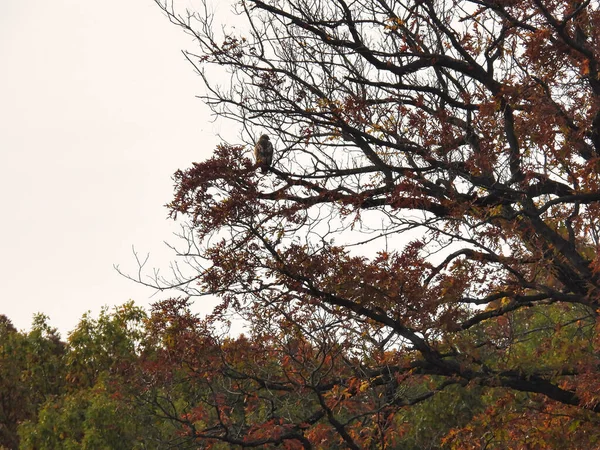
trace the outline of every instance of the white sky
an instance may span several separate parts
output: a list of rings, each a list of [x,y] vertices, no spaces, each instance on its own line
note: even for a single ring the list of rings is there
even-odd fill
[[[214,148],[221,123],[212,124],[209,110],[194,96],[202,92],[201,81],[180,52],[180,48],[194,49],[192,39],[168,21],[152,0],[4,0],[0,12],[0,272],[0,313],[6,314],[20,330],[29,328],[34,312],[44,312],[65,337],[88,309],[96,316],[103,305],[119,305],[132,298],[142,306],[169,295],[162,293],[150,298],[154,292],[117,275],[113,263],[125,270],[135,271],[132,244],[142,254],[150,252],[152,266],[166,267],[173,256],[163,243],[176,228],[163,205],[172,199],[172,172],[208,157]]]

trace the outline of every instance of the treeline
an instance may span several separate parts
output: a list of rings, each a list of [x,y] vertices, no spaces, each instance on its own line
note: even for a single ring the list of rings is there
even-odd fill
[[[373,347],[369,359],[357,360],[350,350],[332,336],[316,341],[300,336],[267,336],[254,331],[252,337],[220,338],[211,323],[191,313],[188,300],[174,299],[155,304],[149,313],[131,303],[101,313],[97,319],[86,314],[64,342],[42,315],[36,317],[30,332],[17,331],[4,315],[0,320],[0,448],[22,449],[281,448],[401,448],[405,449],[470,448],[564,448],[592,448],[597,444],[599,424],[595,412],[547,400],[545,396],[509,389],[440,379],[434,375],[420,375],[416,364],[408,375],[402,370],[415,362],[405,356],[398,361],[398,352],[382,352]],[[497,364],[536,368],[583,367],[595,347],[595,321],[583,308],[557,308],[509,316],[516,340]],[[478,332],[504,333],[497,324]],[[589,392],[590,403],[596,393]]]

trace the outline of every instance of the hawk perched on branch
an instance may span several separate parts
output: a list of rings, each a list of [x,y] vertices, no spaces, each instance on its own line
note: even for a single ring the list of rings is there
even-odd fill
[[[261,173],[266,173],[272,162],[274,149],[272,144],[269,139],[268,135],[263,134],[256,143],[254,150],[257,166],[261,168]]]

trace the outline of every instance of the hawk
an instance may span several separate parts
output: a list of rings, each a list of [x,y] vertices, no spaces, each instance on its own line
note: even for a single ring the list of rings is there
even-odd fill
[[[261,173],[266,173],[272,162],[274,149],[272,144],[269,139],[268,135],[263,134],[256,143],[254,150],[257,166],[261,168]]]

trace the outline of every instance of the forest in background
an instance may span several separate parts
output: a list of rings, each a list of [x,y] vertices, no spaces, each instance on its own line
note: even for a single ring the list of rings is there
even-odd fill
[[[0,334],[0,444],[11,449],[125,448],[586,449],[599,447],[600,375],[600,3],[596,0],[244,0],[232,2],[231,16],[215,15],[210,2],[197,11],[155,0],[169,20],[193,37],[195,49],[183,53],[204,83],[202,99],[218,119],[240,132],[236,139],[228,135],[209,158],[174,173],[174,197],[166,208],[182,227],[169,276],[140,267],[138,282],[163,290],[178,289],[182,297],[161,300],[146,311],[129,304],[95,318],[86,316],[64,342],[41,315],[28,333],[19,332],[4,317]],[[208,296],[220,301],[211,314],[199,318],[190,307]],[[243,336],[229,335],[229,325],[239,319],[248,325]]]
[[[401,374],[394,366],[410,363],[392,351],[374,351],[362,361],[334,340],[319,345],[302,336],[288,337],[285,345],[275,338],[218,335],[211,321],[190,312],[190,300],[172,299],[156,303],[148,313],[131,303],[102,312],[97,318],[86,315],[64,341],[43,315],[36,316],[30,332],[17,331],[6,317],[0,315],[0,449],[117,449],[338,448],[348,448],[335,424],[339,423],[358,448],[449,449],[515,448],[532,449],[593,448],[598,445],[598,420],[593,392],[588,394],[586,407],[568,406],[534,394],[500,386],[492,387],[418,373]],[[509,326],[518,341],[499,363],[522,368],[524,376],[542,368],[581,364],[594,354],[595,320],[584,307],[550,307],[510,315],[510,321],[497,329],[490,323],[486,331],[492,336],[504,333]],[[368,371],[373,365],[385,366],[386,370]]]

